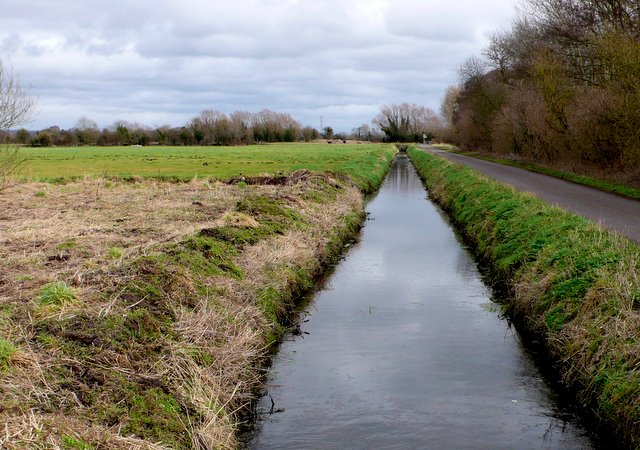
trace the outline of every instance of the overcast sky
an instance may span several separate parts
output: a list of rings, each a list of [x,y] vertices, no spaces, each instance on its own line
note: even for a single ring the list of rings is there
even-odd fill
[[[0,19],[0,57],[5,64],[9,62],[38,99],[38,115],[28,128],[39,129],[54,125],[69,129],[84,115],[96,121],[103,128],[118,120],[136,121],[152,126],[168,125],[181,126],[205,108],[229,113],[236,110],[257,111],[264,108],[289,113],[303,124],[320,128],[320,117],[337,131],[348,131],[363,123],[369,123],[384,103],[412,102],[438,110],[445,88],[456,81],[456,68],[469,56],[478,55],[486,43],[487,33],[507,27],[514,14],[514,0],[146,0],[0,0],[3,9]]]

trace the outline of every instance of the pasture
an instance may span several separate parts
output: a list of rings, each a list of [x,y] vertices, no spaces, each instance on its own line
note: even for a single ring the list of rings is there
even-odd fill
[[[138,176],[155,178],[186,179],[201,177],[224,179],[239,175],[250,176],[269,174],[288,173],[301,169],[345,173],[358,179],[365,175],[389,147],[379,144],[331,145],[326,144],[276,144],[236,147],[88,147],[24,148],[20,152],[26,160],[21,172],[21,178],[31,181],[48,181],[74,179],[85,177],[116,177],[125,178]]]

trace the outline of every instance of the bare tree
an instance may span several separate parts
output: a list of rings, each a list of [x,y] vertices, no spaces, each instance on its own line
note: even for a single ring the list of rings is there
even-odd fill
[[[233,144],[248,144],[254,141],[253,131],[251,123],[252,117],[251,113],[247,111],[235,111],[229,115],[229,123]]]
[[[0,60],[0,131],[8,130],[13,127],[27,123],[32,119],[35,107],[35,100],[29,96],[23,87],[18,76],[14,74],[10,66],[8,69]]]
[[[458,73],[461,84],[467,84],[475,81],[482,78],[487,72],[488,66],[487,62],[480,58],[474,56],[467,59],[458,69]]]
[[[385,134],[388,140],[392,142],[421,142],[424,134],[430,138],[441,128],[441,124],[435,112],[429,108],[415,104],[403,103],[404,104],[384,105],[381,107],[380,112],[372,122],[375,126],[380,128]]]
[[[371,138],[371,129],[368,124],[365,123],[358,127],[352,129],[352,138],[358,141],[363,141],[370,140]]]
[[[100,130],[96,121],[85,116],[82,116],[76,123],[75,130],[81,145],[94,145],[98,142],[98,138],[100,135]]]
[[[7,68],[0,62],[0,132],[9,130],[13,127],[29,122],[33,117],[35,106],[35,100],[29,96],[23,87],[18,76],[14,74],[11,67]],[[6,188],[11,177],[17,173],[24,161],[20,156],[18,147],[3,146],[0,155],[0,190]]]
[[[462,89],[459,85],[450,85],[447,89],[443,100],[440,109],[441,116],[445,127],[451,127],[454,125],[456,112],[457,108],[458,97],[461,95]]]

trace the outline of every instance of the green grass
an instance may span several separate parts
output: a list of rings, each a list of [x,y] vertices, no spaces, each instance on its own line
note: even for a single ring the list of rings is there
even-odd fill
[[[86,443],[80,439],[74,437],[69,435],[63,435],[61,440],[62,442],[62,448],[65,450],[93,450],[95,447]]]
[[[0,337],[0,373],[8,370],[10,365],[11,359],[18,349],[10,342]]]
[[[480,258],[486,261],[494,278],[508,284],[513,294],[506,302],[507,311],[530,331],[539,335],[548,345],[549,351],[557,363],[561,378],[578,391],[582,402],[591,406],[598,417],[608,423],[632,446],[640,445],[640,374],[637,370],[640,351],[640,322],[637,318],[637,297],[640,287],[637,264],[640,259],[640,248],[629,240],[610,232],[602,230],[587,220],[547,204],[530,195],[517,192],[469,169],[413,148],[408,153],[429,188],[430,196],[447,210],[461,231],[472,244]]]
[[[109,246],[107,249],[107,256],[111,259],[121,259],[126,251],[121,247],[115,246]]]
[[[456,152],[463,155],[493,162],[504,165],[522,168],[534,172],[550,176],[583,185],[591,187],[607,192],[616,194],[630,198],[640,200],[640,189],[621,184],[561,170],[553,168],[542,166],[528,162],[501,158],[485,155],[475,152]],[[454,147],[435,146],[444,150],[453,151]]]
[[[51,305],[56,306],[61,306],[75,302],[77,298],[75,291],[64,282],[53,282],[44,286],[39,292],[37,296],[37,301],[40,306],[47,306]]]
[[[70,240],[59,244],[54,247],[58,250],[70,250],[76,248],[78,245],[76,241],[74,240]]]
[[[82,177],[112,176],[126,178],[139,176],[175,179],[189,179],[195,176],[225,179],[238,175],[251,176],[266,174],[289,173],[299,169],[344,173],[352,176],[364,186],[375,183],[368,174],[373,165],[391,151],[389,146],[380,144],[344,145],[310,144],[276,144],[236,147],[92,147],[22,148],[21,153],[26,160],[21,172],[22,176],[37,181],[48,181],[65,180]]]

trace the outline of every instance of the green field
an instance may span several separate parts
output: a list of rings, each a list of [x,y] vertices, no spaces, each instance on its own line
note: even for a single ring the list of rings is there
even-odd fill
[[[357,177],[365,175],[390,148],[385,145],[378,144],[350,145],[307,144],[277,144],[233,147],[120,147],[23,148],[20,153],[27,160],[20,173],[23,178],[34,181],[48,181],[88,176],[105,176],[128,177],[137,176],[188,179],[195,176],[224,179],[234,176],[286,173],[301,169],[341,172]]]

